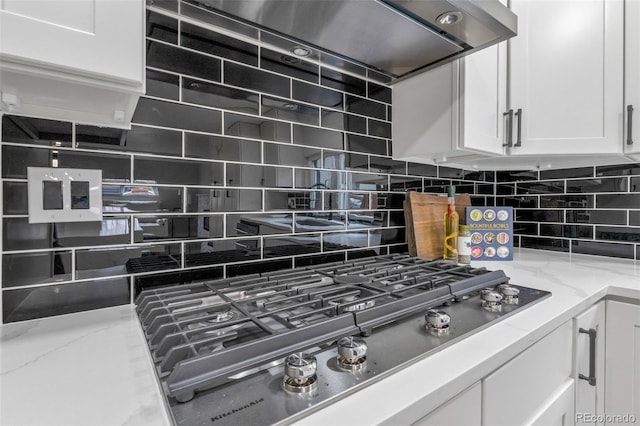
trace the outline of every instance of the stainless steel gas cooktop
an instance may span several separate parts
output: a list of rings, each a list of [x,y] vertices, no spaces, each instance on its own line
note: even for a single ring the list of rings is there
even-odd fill
[[[240,424],[270,424],[303,416],[403,368],[549,296],[549,292],[510,284],[504,273],[440,260],[431,261],[402,255],[388,255],[262,274],[176,285],[142,291],[137,300],[137,309],[162,388],[175,423],[181,425]]]

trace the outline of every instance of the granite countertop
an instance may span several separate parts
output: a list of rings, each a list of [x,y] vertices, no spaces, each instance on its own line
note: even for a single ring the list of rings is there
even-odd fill
[[[0,326],[0,425],[162,425],[170,423],[141,330],[132,306],[111,308]],[[551,291],[553,295],[528,309],[431,356],[302,419],[297,423],[309,425],[344,424],[408,424],[463,390],[598,300],[608,295],[640,299],[640,266],[631,260],[518,249],[513,262],[473,262],[473,266],[485,266],[489,269],[503,269],[514,284]]]

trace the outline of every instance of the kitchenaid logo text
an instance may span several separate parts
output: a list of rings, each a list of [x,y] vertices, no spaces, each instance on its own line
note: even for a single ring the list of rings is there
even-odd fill
[[[600,414],[598,415],[590,413],[576,413],[575,422],[578,423],[636,423],[637,419],[634,415],[630,414],[619,414],[615,415],[609,414]]]
[[[211,418],[211,421],[214,422],[233,415],[241,411],[264,402],[264,398],[260,398],[260,399],[250,402],[241,407],[236,408],[229,411],[228,412],[217,415]]]

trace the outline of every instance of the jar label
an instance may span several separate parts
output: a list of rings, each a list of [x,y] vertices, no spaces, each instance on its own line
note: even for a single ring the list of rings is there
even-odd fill
[[[471,238],[468,236],[464,236],[462,237],[458,237],[458,254],[461,255],[471,255]]]

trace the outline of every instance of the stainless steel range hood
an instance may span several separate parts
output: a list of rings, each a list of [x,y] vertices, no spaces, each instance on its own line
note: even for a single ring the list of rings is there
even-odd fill
[[[428,69],[517,35],[517,17],[497,0],[227,0],[200,0],[210,7],[321,49],[358,62],[388,75],[393,79],[399,79],[419,71]]]

